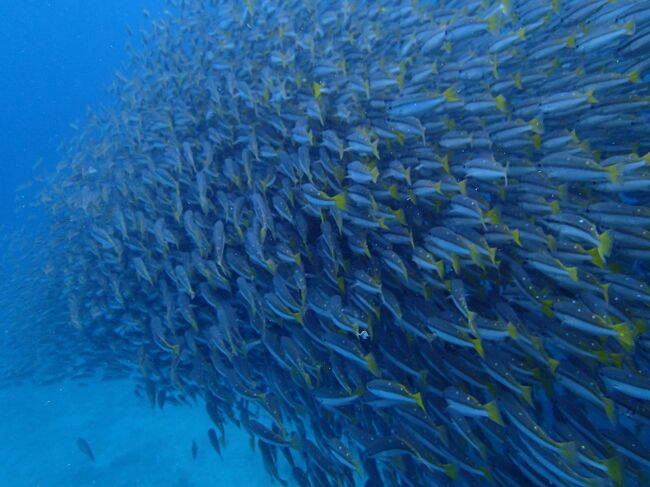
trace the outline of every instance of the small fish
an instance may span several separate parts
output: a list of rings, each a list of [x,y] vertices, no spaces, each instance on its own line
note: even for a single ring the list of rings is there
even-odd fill
[[[650,401],[650,377],[644,374],[636,373],[623,369],[612,367],[605,367],[600,369],[599,373],[605,385],[608,390],[618,392],[627,396],[632,397],[641,401]]]
[[[77,445],[80,451],[82,452],[93,462],[95,461],[95,457],[91,448],[88,442],[84,439],[80,437],[78,438],[77,439]]]
[[[462,416],[473,417],[485,417],[502,426],[504,425],[502,417],[496,401],[489,402],[485,404],[481,404],[477,399],[455,387],[452,386],[445,389],[444,395],[450,409]]]
[[[217,435],[214,429],[210,428],[208,431],[208,438],[211,445],[217,453],[221,459],[222,457],[221,449]]]
[[[418,406],[423,410],[425,409],[422,396],[420,392],[414,393],[411,392],[403,385],[394,381],[389,381],[381,379],[377,379],[366,383],[366,389],[373,394],[378,397],[399,403],[414,404]]]

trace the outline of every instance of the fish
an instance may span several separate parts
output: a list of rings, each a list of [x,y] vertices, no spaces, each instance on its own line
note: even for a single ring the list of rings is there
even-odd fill
[[[475,398],[467,394],[455,387],[450,387],[444,390],[445,398],[451,410],[463,416],[472,417],[486,417],[503,427],[504,425],[500,411],[496,402],[492,401],[483,405]]]
[[[88,442],[84,439],[78,436],[77,441],[77,445],[80,451],[84,453],[92,462],[95,462],[95,456]]]
[[[642,401],[647,401],[650,396],[650,377],[621,369],[613,367],[604,367],[599,370],[599,374],[603,381],[608,391],[614,391]]]
[[[421,393],[418,392],[414,393],[410,392],[404,385],[391,381],[387,381],[382,379],[376,379],[366,384],[366,389],[374,395],[381,398],[400,403],[415,404],[424,410],[425,408]]]
[[[222,458],[221,447],[218,438],[214,429],[210,428],[209,430],[208,428],[208,438],[211,445],[216,452],[219,456],[221,458]]]

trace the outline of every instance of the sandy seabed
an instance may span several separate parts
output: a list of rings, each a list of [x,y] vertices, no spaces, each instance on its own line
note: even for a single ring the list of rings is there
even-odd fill
[[[219,458],[209,443],[207,431],[212,425],[202,404],[187,406],[165,405],[164,409],[152,409],[147,400],[135,396],[133,382],[112,381],[86,384],[68,383],[43,386],[23,385],[0,390],[0,486],[5,487],[146,487],[150,486],[163,487],[264,487],[273,485],[265,470],[260,454],[251,450],[248,434],[231,424],[226,426],[226,446],[222,448],[223,460]],[[90,445],[96,457],[93,463],[77,446],[77,437],[83,437]],[[199,445],[197,459],[192,458],[191,449],[192,439]]]

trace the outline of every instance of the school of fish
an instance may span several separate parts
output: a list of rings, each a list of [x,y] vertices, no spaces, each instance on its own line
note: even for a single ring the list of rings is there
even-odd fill
[[[39,199],[49,218],[47,274],[67,312],[55,340],[80,334],[92,344],[91,356],[141,377],[139,391],[155,404],[203,400],[213,424],[207,436],[219,453],[227,421],[246,429],[272,477],[286,485],[314,486],[551,485],[597,486],[648,485],[650,463],[650,295],[650,1],[642,0],[417,0],[171,0],[109,89],[115,104],[95,111],[71,142]],[[292,478],[281,476],[279,462],[287,464]]]

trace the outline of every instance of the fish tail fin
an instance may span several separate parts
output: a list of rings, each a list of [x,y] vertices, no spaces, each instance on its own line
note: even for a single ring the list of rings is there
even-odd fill
[[[532,388],[529,386],[522,386],[521,389],[521,395],[528,405],[533,406],[532,395]]]
[[[644,323],[643,319],[636,319],[632,320],[632,321],[635,326],[639,334],[644,333],[646,330],[645,321]]]
[[[376,141],[371,143],[372,152],[376,159],[380,159],[379,155],[378,146],[378,142]]]
[[[485,478],[487,480],[491,483],[494,484],[494,478],[491,471],[488,467],[481,467],[479,469]]]
[[[609,304],[609,289],[611,285],[610,283],[606,283],[601,285],[600,286],[602,290],[603,296],[604,301],[608,304]]]
[[[447,102],[459,101],[460,99],[456,90],[453,86],[451,86],[448,88],[442,93],[445,98]]]
[[[481,458],[485,461],[487,461],[487,448],[485,444],[477,440],[476,443],[477,441],[476,447]],[[486,476],[489,471],[486,466],[486,472],[484,472],[484,476],[485,474]]]
[[[611,182],[616,183],[620,183],[622,179],[623,172],[619,166],[620,165],[611,165],[606,168],[606,171]]]
[[[341,210],[345,210],[347,207],[347,199],[345,193],[342,192],[333,197],[333,199],[337,208]]]
[[[428,301],[432,299],[433,294],[433,290],[430,286],[426,285],[424,285],[423,288],[423,297]]]
[[[490,16],[486,19],[487,21],[487,30],[492,33],[496,34],[500,31],[502,22],[500,18],[498,17],[496,13]]]
[[[449,160],[449,154],[447,153],[442,159],[441,161],[443,168],[444,171],[449,174],[450,173]]]
[[[624,26],[625,32],[629,35],[633,35],[635,31],[635,22],[632,20],[629,21],[624,24]]]
[[[506,110],[506,100],[504,96],[500,94],[495,99],[497,109],[501,112],[505,112]]]
[[[444,277],[445,270],[444,265],[444,261],[443,263],[442,259],[436,262],[435,262],[437,270],[437,273],[440,279],[442,280]]]
[[[496,247],[492,247],[488,249],[488,251],[490,260],[493,265],[496,265],[496,253],[497,249]]]
[[[611,253],[613,245],[613,239],[611,234],[608,230],[599,235],[598,239],[599,243],[598,248],[598,253],[604,261]]]
[[[549,205],[550,210],[551,208],[551,213],[554,214],[560,213],[561,209],[560,208],[560,204],[558,200],[553,200]]]
[[[460,273],[460,263],[459,256],[456,254],[452,254],[452,267],[455,273],[458,274]]]
[[[555,374],[556,370],[560,363],[561,362],[557,360],[552,358],[549,358],[548,361],[548,365],[550,370],[553,375]]]
[[[314,82],[313,85],[314,97],[316,101],[319,101],[321,96],[321,86],[318,82]]]
[[[497,209],[495,208],[491,208],[486,214],[486,215],[490,224],[497,224],[501,223],[501,217]]]
[[[592,263],[597,266],[597,267],[602,268],[605,266],[605,262],[602,256],[599,248],[595,248],[587,251],[587,252],[591,257]]]
[[[589,90],[586,94],[588,103],[590,104],[594,104],[598,102],[593,93],[593,90]]]
[[[529,121],[529,123],[534,133],[541,134],[545,133],[544,132],[543,124],[541,120],[537,118],[534,118]]]
[[[574,465],[577,461],[577,452],[576,447],[574,442],[571,441],[569,442],[558,443],[560,454],[568,463]]]
[[[567,47],[572,48],[576,48],[575,35],[572,34],[568,36],[566,42]]]
[[[549,318],[553,318],[555,316],[553,311],[552,309],[553,301],[551,300],[545,300],[541,301],[542,310],[543,314]]]
[[[598,362],[602,364],[607,364],[611,363],[610,356],[606,351],[602,350],[598,350],[594,352],[594,354]]]
[[[445,464],[444,466],[445,474],[450,478],[453,480],[456,480],[458,476],[458,469],[456,465],[450,464]]]
[[[377,167],[375,166],[370,169],[370,172],[373,184],[374,183],[376,183],[379,176],[379,171]]]
[[[508,334],[511,338],[516,340],[518,336],[516,327],[511,323],[507,323],[506,327]]]
[[[392,211],[397,221],[400,225],[405,225],[406,221],[404,211],[401,207],[400,209]]]
[[[617,337],[622,346],[628,351],[631,351],[634,347],[635,335],[635,331],[633,330],[624,323],[621,323],[613,327],[617,334]]]
[[[631,83],[636,83],[640,82],[640,74],[639,70],[634,70],[628,74],[628,77]]]
[[[603,397],[603,404],[605,412],[608,418],[613,425],[616,421],[616,419],[615,406],[613,400],[609,399],[610,398]]]
[[[485,354],[482,342],[480,338],[476,338],[478,339],[472,339],[470,340],[474,348],[477,352],[481,358],[483,358]]]
[[[604,464],[607,468],[607,472],[614,485],[618,487],[623,485],[623,473],[619,459],[615,457],[604,460]]]
[[[426,413],[426,411],[421,393],[419,391],[412,396],[415,400],[417,404],[422,410],[422,411]]]
[[[525,40],[526,38],[526,29],[524,26],[517,31],[517,33],[519,40]]]
[[[521,239],[520,234],[520,230],[518,229],[514,229],[516,230],[512,230],[511,234],[515,243],[520,247],[522,247]]]
[[[577,267],[566,267],[565,269],[572,281],[577,282],[578,282],[578,276],[577,271],[578,271]]]
[[[472,311],[468,310],[467,313],[468,326],[472,331],[474,333],[478,335],[477,330],[475,323],[476,313]]]
[[[484,408],[488,415],[488,418],[501,426],[505,426],[499,409],[496,401],[492,401],[484,405]]]
[[[381,376],[377,363],[372,353],[368,353],[364,358],[369,370],[374,376],[379,377]]]

